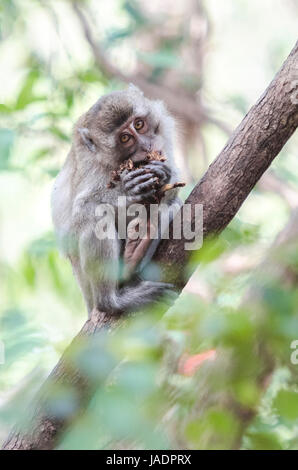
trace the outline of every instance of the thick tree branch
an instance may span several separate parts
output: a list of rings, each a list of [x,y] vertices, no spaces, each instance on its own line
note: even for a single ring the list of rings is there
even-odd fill
[[[258,181],[296,129],[298,124],[298,107],[297,103],[298,83],[297,77],[298,51],[298,41],[289,56],[267,89],[258,101],[251,109],[234,132],[224,148],[196,186],[185,203],[193,205],[199,203],[203,204],[204,217],[203,222],[204,237],[220,233],[233,218],[244,201]],[[185,283],[181,270],[172,270],[173,266],[184,266],[190,253],[184,250],[185,239],[171,241],[163,240],[156,255],[156,259],[166,267],[166,272],[170,277],[171,282],[176,282],[182,287]],[[194,214],[192,220],[194,226]]]
[[[194,189],[186,202],[194,207],[198,203],[203,204],[204,214],[204,237],[213,236],[221,232],[232,219],[254,186],[293,133],[298,125],[298,112],[297,99],[298,85],[297,78],[298,42],[277,75],[262,96],[234,132],[223,150]],[[73,356],[79,345],[86,343],[87,348],[90,337],[103,328],[109,328],[118,322],[107,313],[93,312],[91,319],[87,321],[82,330],[64,354],[43,387],[36,405],[34,414],[26,431],[14,431],[4,445],[4,449],[54,449],[61,432],[69,422],[83,410],[97,383],[89,380],[77,366]],[[185,239],[180,240],[163,240],[155,256],[155,260],[163,267],[165,278],[175,283],[178,291],[185,285],[186,281],[183,269],[186,265],[189,254],[184,248]],[[48,401],[52,384],[75,387],[78,397],[78,405],[72,416],[58,420],[48,411]]]

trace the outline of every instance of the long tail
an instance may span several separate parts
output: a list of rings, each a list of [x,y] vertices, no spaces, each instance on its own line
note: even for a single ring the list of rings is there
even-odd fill
[[[161,300],[168,302],[173,301],[175,294],[172,290],[173,286],[167,283],[147,281],[140,281],[137,285],[131,286],[126,286],[116,292],[111,290],[102,294],[98,307],[100,310],[116,312],[132,310],[133,311],[137,310],[151,303],[157,302]]]

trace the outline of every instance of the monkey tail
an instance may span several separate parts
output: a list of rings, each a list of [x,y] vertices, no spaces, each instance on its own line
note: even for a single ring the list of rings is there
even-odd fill
[[[103,311],[115,313],[123,312],[131,310],[131,311],[135,311],[152,303],[156,303],[162,301],[171,304],[176,299],[177,295],[173,290],[174,286],[168,283],[146,281],[140,281],[137,285],[131,286],[126,286],[116,292],[111,291],[102,297],[98,309]]]

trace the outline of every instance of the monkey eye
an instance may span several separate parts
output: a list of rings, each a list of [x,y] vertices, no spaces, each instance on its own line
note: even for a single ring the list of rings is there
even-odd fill
[[[122,134],[120,137],[121,144],[122,143],[126,143],[130,140],[131,136],[129,134],[125,133],[126,134]]]
[[[144,121],[142,119],[138,119],[134,122],[134,126],[136,130],[141,130],[144,126]]]

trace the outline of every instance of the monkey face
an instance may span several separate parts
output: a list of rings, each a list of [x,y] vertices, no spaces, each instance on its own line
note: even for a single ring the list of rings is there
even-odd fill
[[[127,90],[114,92],[101,98],[83,117],[84,127],[77,126],[80,141],[97,160],[107,163],[107,158],[111,167],[117,167],[120,163],[129,158],[136,162],[144,161],[149,151],[156,151],[161,153],[169,159],[172,148],[172,139],[174,124],[173,120],[166,110],[162,102],[147,99],[139,89],[132,85]]]
[[[138,115],[133,114],[117,131],[118,148],[123,160],[130,158],[135,162],[141,162],[145,160],[148,153],[152,151],[156,151],[162,153],[164,149],[164,141],[163,137],[160,133],[160,124],[150,110],[146,114]]]

